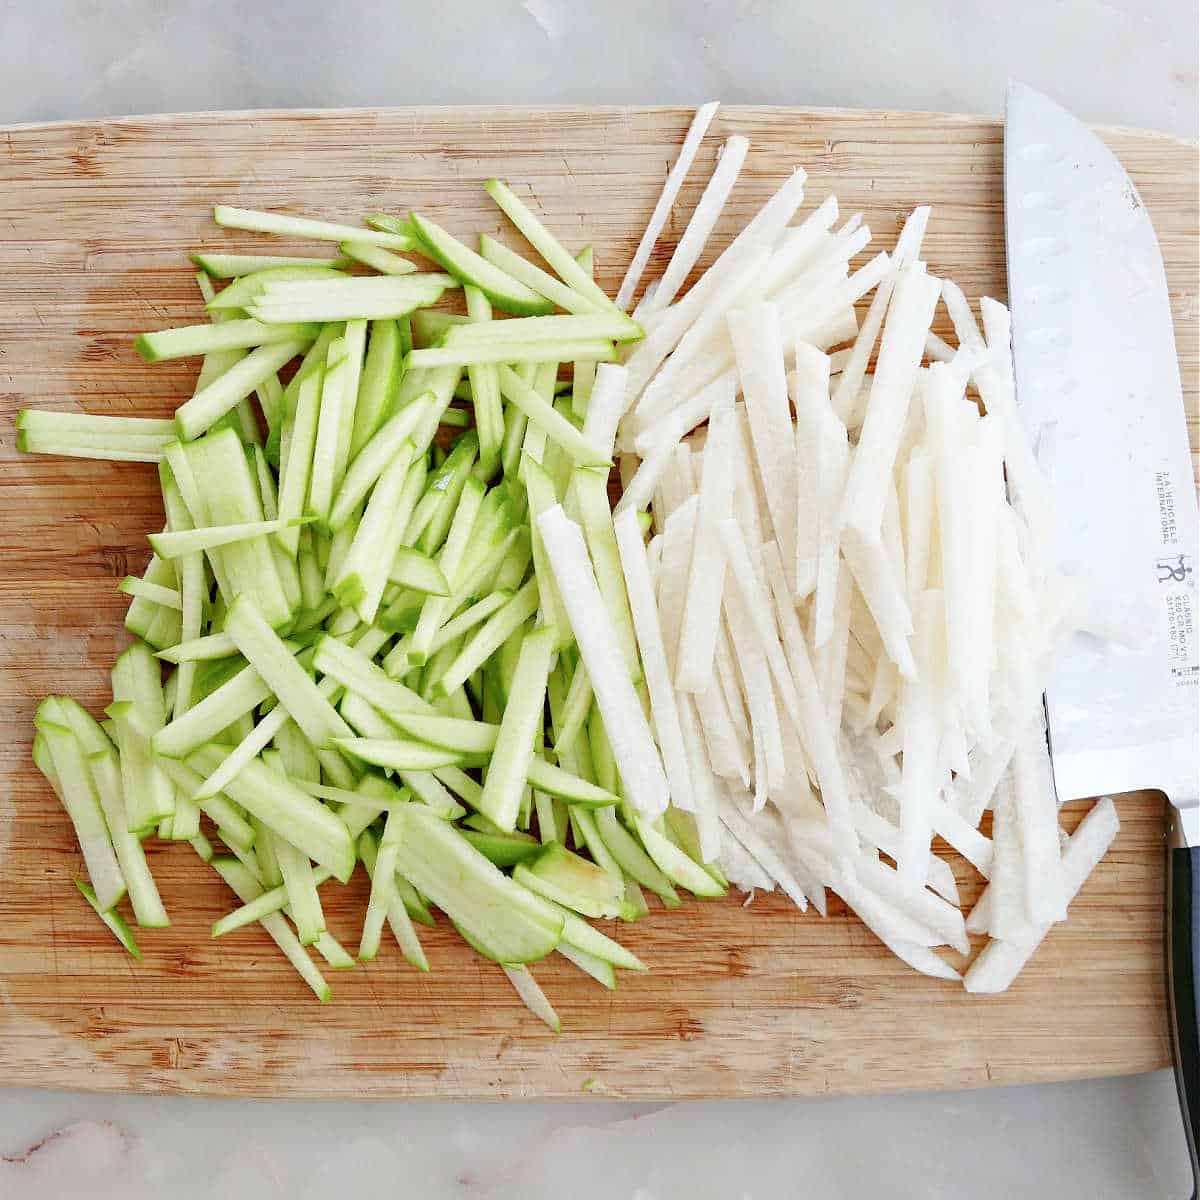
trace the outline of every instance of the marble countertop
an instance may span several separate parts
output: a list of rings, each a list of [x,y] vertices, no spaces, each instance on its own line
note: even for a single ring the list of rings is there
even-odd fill
[[[230,10],[202,0],[8,1],[0,15],[0,123],[200,109],[450,103],[694,103],[714,97],[734,102],[999,112],[1009,73],[1043,89],[1086,119],[1197,137],[1197,8],[1194,0],[1010,0],[917,0],[885,9],[871,0],[842,0],[832,5],[763,0],[660,0],[654,6],[608,0],[465,0],[436,10],[380,0],[295,0]],[[393,1194],[431,1200],[464,1197],[576,1200],[770,1200],[787,1197],[1031,1198],[1169,1200],[1187,1195],[1189,1182],[1172,1078],[1165,1072],[1124,1079],[937,1095],[654,1106],[613,1103],[534,1104],[288,1103],[94,1096],[62,1092],[0,1091],[0,1196],[14,1200],[221,1196],[225,1200]]]

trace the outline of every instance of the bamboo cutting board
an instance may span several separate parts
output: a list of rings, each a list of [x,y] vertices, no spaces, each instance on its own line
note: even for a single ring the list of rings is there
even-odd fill
[[[199,247],[282,252],[276,240],[218,230],[209,219],[214,201],[356,221],[364,211],[422,209],[456,232],[507,231],[478,186],[491,174],[507,178],[571,247],[593,242],[602,283],[614,291],[692,114],[681,109],[473,109],[192,115],[0,130],[0,892],[0,1083],[99,1089],[284,1096],[631,1097],[739,1096],[968,1086],[1144,1071],[1168,1063],[1161,962],[1162,798],[1144,793],[1119,801],[1123,829],[1115,847],[1008,995],[988,999],[916,975],[892,958],[835,898],[826,921],[775,896],[690,903],[615,931],[652,969],[607,994],[557,956],[534,969],[565,1023],[557,1038],[526,1012],[499,971],[470,952],[444,924],[423,935],[434,972],[420,976],[389,945],[376,963],[333,976],[334,1002],[319,1007],[257,926],[212,942],[209,923],[232,906],[232,896],[186,845],[151,844],[150,856],[174,925],[143,934],[144,966],[126,958],[71,886],[82,865],[64,814],[29,762],[31,712],[44,692],[71,691],[97,712],[108,702],[109,664],[125,641],[117,579],[145,565],[145,534],[162,526],[153,468],[17,456],[11,418],[26,405],[163,416],[189,393],[196,362],[143,365],[131,348],[134,332],[200,320],[199,298],[183,251]],[[1004,294],[1000,127],[995,121],[889,113],[726,108],[718,115],[651,268],[661,270],[724,135],[747,133],[754,147],[716,240],[722,245],[795,164],[808,168],[813,201],[836,189],[845,214],[861,209],[885,249],[913,204],[935,205],[926,248],[931,270],[953,276],[971,297]],[[1197,438],[1197,173],[1195,148],[1163,137],[1115,132],[1108,137],[1149,205],[1168,263],[1194,450]],[[332,932],[354,946],[366,898],[360,873],[349,889],[324,889]],[[981,881],[956,861],[963,898],[973,902]]]

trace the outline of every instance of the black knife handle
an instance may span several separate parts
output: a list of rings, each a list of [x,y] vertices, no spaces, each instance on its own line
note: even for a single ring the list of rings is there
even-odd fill
[[[1168,836],[1166,948],[1171,1028],[1175,1074],[1194,1181],[1193,1200],[1200,1188],[1200,1165],[1196,1150],[1200,1144],[1200,1027],[1198,1021],[1197,1001],[1200,996],[1200,848],[1181,845],[1177,817],[1172,821]]]

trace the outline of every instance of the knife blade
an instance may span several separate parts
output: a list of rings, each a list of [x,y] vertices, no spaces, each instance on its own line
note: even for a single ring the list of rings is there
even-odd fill
[[[1100,139],[1064,109],[1024,84],[1010,82],[1006,102],[1004,171],[1008,276],[1017,407],[1050,481],[1055,513],[1052,553],[1092,603],[1088,633],[1076,633],[1057,655],[1045,695],[1054,781],[1060,800],[1143,789],[1162,789],[1170,802],[1167,902],[1167,967],[1173,1054],[1193,1177],[1200,1187],[1200,1029],[1196,1018],[1200,987],[1200,670],[1197,621],[1197,503],[1165,270],[1150,216],[1128,174]]]
[[[1197,505],[1165,271],[1151,219],[1132,181],[1104,143],[1077,119],[1032,88],[1012,82],[1006,105],[1005,190],[1008,273],[1018,408],[1050,478],[1055,505],[1054,549],[1061,566],[1088,598],[1091,632],[1075,634],[1058,655],[1046,693],[1055,783],[1061,800],[1148,788],[1160,788],[1180,811],[1189,846],[1200,842],[1200,787],[1197,746],[1200,717],[1200,631],[1197,627]]]

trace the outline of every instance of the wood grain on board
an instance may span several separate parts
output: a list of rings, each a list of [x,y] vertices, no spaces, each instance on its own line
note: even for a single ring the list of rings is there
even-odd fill
[[[479,188],[489,175],[505,176],[570,247],[595,244],[600,280],[614,290],[692,115],[683,109],[471,109],[196,115],[17,128],[0,133],[0,1084],[279,1096],[636,1097],[750,1096],[966,1086],[1136,1072],[1168,1063],[1161,961],[1162,797],[1122,797],[1120,839],[1008,995],[981,998],[913,973],[889,955],[835,898],[827,921],[774,896],[689,903],[615,931],[652,968],[606,993],[557,956],[534,970],[564,1020],[557,1038],[526,1012],[498,969],[472,954],[444,924],[423,934],[433,972],[407,969],[391,944],[374,964],[331,976],[335,999],[320,1007],[257,926],[213,942],[209,923],[232,906],[232,895],[186,845],[150,844],[149,857],[174,921],[169,930],[143,932],[144,965],[128,960],[71,886],[83,867],[65,816],[29,761],[32,710],[43,693],[71,691],[97,712],[109,701],[109,664],[125,641],[117,580],[146,562],[145,534],[162,526],[153,468],[18,456],[11,418],[23,405],[166,416],[190,390],[195,361],[145,366],[132,351],[132,334],[202,318],[186,249],[281,251],[277,240],[218,230],[209,218],[216,201],[357,221],[362,212],[420,209],[461,234],[487,230],[520,244]],[[813,203],[834,189],[846,214],[862,209],[876,236],[870,250],[889,248],[911,206],[934,204],[926,252],[932,270],[953,276],[971,297],[1004,294],[1000,126],[995,121],[898,113],[726,108],[718,115],[650,268],[661,270],[724,136],[744,132],[753,148],[713,247],[723,244],[796,164],[808,169]],[[1107,133],[1149,206],[1168,264],[1193,450],[1197,442],[1197,169],[1195,148],[1160,136]],[[333,933],[354,946],[366,898],[362,880],[323,891]],[[966,901],[981,883],[963,862],[953,862]],[[1069,826],[1087,807],[1069,806]]]

